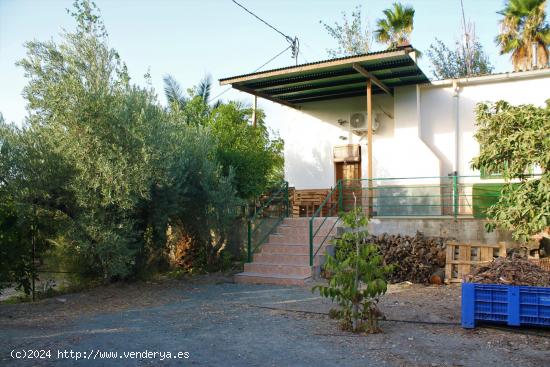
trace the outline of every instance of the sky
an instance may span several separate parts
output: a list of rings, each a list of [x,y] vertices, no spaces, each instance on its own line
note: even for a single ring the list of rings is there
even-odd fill
[[[117,50],[127,65],[133,81],[141,85],[145,84],[144,73],[150,72],[153,85],[162,103],[166,103],[163,93],[163,76],[170,73],[186,88],[196,85],[205,75],[210,74],[214,80],[213,97],[228,87],[219,87],[217,79],[252,72],[288,46],[286,39],[228,0],[95,0],[109,35],[109,45]],[[30,39],[59,41],[63,28],[69,31],[75,28],[75,22],[65,11],[72,6],[73,0],[0,0],[0,111],[6,120],[21,125],[26,115],[25,102],[20,93],[27,82],[20,67],[15,66],[15,62],[25,57],[24,43]],[[373,29],[377,18],[382,17],[382,10],[391,6],[393,0],[236,0],[289,36],[300,38],[300,63],[328,59],[326,49],[336,45],[319,22],[340,22],[342,10],[350,13],[357,5],[361,5],[364,21]],[[415,7],[414,29],[411,42],[413,46],[425,52],[436,36],[449,45],[453,45],[460,36],[462,17],[459,0],[406,0],[401,2]],[[496,12],[504,7],[505,0],[464,0],[466,20],[475,23],[476,34],[490,56],[496,72],[511,71],[512,67],[508,55],[500,55],[493,39],[499,31],[498,23],[500,16]],[[258,100],[259,107],[265,109],[269,121],[276,121],[281,108],[268,101]],[[261,70],[293,65],[296,61],[291,58],[289,50]],[[231,89],[220,98],[238,100],[250,104],[253,97]],[[418,62],[426,74],[430,76],[429,59],[425,56]],[[385,46],[374,44],[371,51],[382,50]]]

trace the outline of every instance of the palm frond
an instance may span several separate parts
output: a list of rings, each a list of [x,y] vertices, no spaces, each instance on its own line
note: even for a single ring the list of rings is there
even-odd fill
[[[210,99],[210,95],[212,83],[212,79],[210,74],[207,74],[200,82],[197,87],[196,91],[198,96],[200,96],[204,103],[208,103],[209,99]]]
[[[537,57],[539,64],[547,65],[548,46],[550,45],[550,27],[546,19],[545,9],[547,2],[546,0],[509,0],[503,10],[497,13],[504,17],[500,20],[501,27],[501,31],[495,40],[500,49],[501,54],[506,53],[511,53],[512,62],[515,70],[523,70],[530,67],[533,63],[534,54],[531,47],[532,43],[536,43],[538,48]]]
[[[388,44],[388,48],[393,48],[409,42],[410,35],[413,31],[414,17],[415,11],[413,7],[409,6],[405,6],[396,2],[392,5],[394,7],[383,10],[384,18],[377,20],[377,28],[375,31],[375,36],[378,42],[384,43]]]
[[[173,76],[168,74],[163,77],[165,95],[170,106],[176,104],[181,108],[185,106],[187,102],[185,95],[180,85],[177,81]]]

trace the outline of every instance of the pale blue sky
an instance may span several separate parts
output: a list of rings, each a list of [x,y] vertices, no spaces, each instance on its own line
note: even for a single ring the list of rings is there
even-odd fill
[[[228,0],[148,0],[96,0],[108,31],[110,45],[119,51],[136,83],[143,84],[143,74],[150,70],[154,87],[163,103],[162,76],[170,72],[185,88],[194,85],[208,72],[216,80],[212,96],[224,90],[218,86],[217,79],[253,71],[287,46],[285,39]],[[21,91],[26,82],[21,69],[13,64],[25,55],[23,44],[26,40],[58,39],[62,28],[74,29],[74,21],[64,10],[72,6],[72,0],[0,0],[0,109],[7,121],[21,123],[26,113]],[[318,21],[334,22],[341,19],[341,11],[350,12],[357,4],[362,6],[364,16],[373,28],[375,21],[393,1],[389,0],[336,1],[322,0],[238,0],[244,5],[288,35],[300,37],[302,55],[300,62],[310,62],[327,58],[326,49],[335,45]],[[410,0],[403,3],[413,5],[416,10],[412,45],[424,52],[436,36],[451,45],[459,36],[461,20],[460,0]],[[489,53],[497,72],[512,70],[508,56],[499,56],[493,40],[498,31],[498,16],[495,11],[502,9],[505,0],[464,0],[467,19],[475,23],[477,35]],[[270,64],[265,69],[290,65],[294,63],[288,51]],[[249,102],[251,98],[239,92],[230,91],[221,98],[242,100]],[[262,101],[260,105],[268,112],[277,110],[270,102]],[[427,56],[419,62],[428,76],[430,71]],[[374,45],[373,50],[383,49],[381,45]]]

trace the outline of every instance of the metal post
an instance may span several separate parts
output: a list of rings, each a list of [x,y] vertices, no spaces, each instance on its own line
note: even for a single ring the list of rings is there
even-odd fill
[[[309,260],[310,266],[313,266],[313,224],[314,216],[312,216],[312,217],[309,221]]]
[[[251,222],[249,219],[247,222],[247,262],[252,262],[252,256],[251,229]]]
[[[373,194],[372,190],[373,168],[373,149],[372,108],[372,83],[370,78],[366,80],[367,111],[367,116],[368,130],[367,129],[368,158],[368,209],[367,213],[369,218],[372,217],[373,207]]]
[[[253,127],[256,128],[257,122],[257,97],[258,96],[254,95],[253,104],[253,116],[252,114]]]
[[[36,268],[36,259],[35,261],[36,253],[36,238],[35,240],[36,232],[36,207],[33,203],[33,221],[31,227],[31,233],[32,255],[32,300],[34,303],[35,299],[35,288]]]
[[[285,181],[285,194],[286,210],[285,217],[289,217],[290,215],[290,211],[289,204],[290,206],[289,193],[289,185],[287,181]]]
[[[337,189],[339,194],[338,195],[338,211],[344,211],[343,206],[343,189],[342,180],[340,179],[337,184],[338,189]]]
[[[457,174],[458,173],[454,172],[453,177],[453,215],[456,220],[458,216],[459,203],[458,188]]]

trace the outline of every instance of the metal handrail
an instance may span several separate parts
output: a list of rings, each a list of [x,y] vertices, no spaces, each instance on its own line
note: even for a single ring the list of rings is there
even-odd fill
[[[284,218],[289,216],[289,197],[288,182],[284,181],[279,189],[275,193],[271,194],[267,201],[247,220],[247,262],[252,262],[252,254],[263,244],[266,239],[281,222]],[[276,198],[279,198],[282,192],[284,195],[284,201],[285,209],[281,214],[280,212],[275,224],[271,226],[256,244],[254,246],[252,237],[262,225],[266,218],[258,218],[259,215],[263,213],[265,209],[267,209]],[[258,219],[262,220],[258,223],[253,223]],[[253,225],[255,229],[252,229]]]
[[[449,175],[445,176],[432,176],[379,178],[343,179],[338,180],[336,187],[331,190],[309,220],[309,254],[310,266],[313,266],[314,258],[328,238],[332,230],[339,221],[336,221],[320,243],[319,247],[314,252],[314,245],[315,239],[324,225],[328,217],[315,226],[314,220],[320,217],[330,198],[337,194],[338,198],[338,212],[346,210],[345,201],[352,196],[344,190],[368,190],[370,198],[378,202],[369,202],[369,213],[372,208],[392,208],[407,207],[411,209],[424,207],[429,208],[438,207],[442,209],[440,214],[434,214],[430,211],[426,214],[406,213],[388,214],[384,216],[406,217],[419,215],[432,217],[453,216],[456,220],[459,216],[475,214],[476,208],[483,211],[495,204],[480,201],[476,203],[473,199],[478,198],[497,199],[501,195],[494,193],[465,193],[463,190],[476,184],[491,183],[505,184],[517,180],[506,180],[501,177],[482,177],[478,175]],[[361,182],[377,182],[418,180],[427,179],[450,180],[439,184],[428,183],[424,185],[406,185],[400,184],[374,187],[354,183]],[[431,194],[421,195],[416,194],[412,195],[388,195],[385,190],[396,189],[423,189],[436,188],[449,190],[438,195]],[[381,202],[377,200],[399,199],[410,198],[414,200],[403,204]],[[459,182],[459,179],[482,178],[482,182]],[[472,214],[462,214],[459,208],[469,208],[473,210]],[[526,174],[525,178],[536,178],[541,174]],[[427,199],[429,203],[418,203],[417,199]],[[446,215],[443,208],[451,208]],[[381,193],[382,195],[372,196],[373,192]],[[439,203],[431,201],[439,198]],[[344,182],[349,183],[344,186]],[[347,186],[351,183],[351,187]]]
[[[339,218],[334,222],[332,226],[323,239],[320,245],[316,251],[314,251],[314,239],[326,221],[328,217],[324,217],[324,219],[319,226],[315,231],[313,230],[314,224],[314,219],[320,216],[324,207],[327,203],[329,199],[335,192],[338,193],[338,201],[337,208],[341,210],[341,195],[342,181],[338,180],[337,184],[327,195],[321,204],[309,220],[309,260],[310,266],[313,266],[314,258],[319,251],[320,250],[339,220]]]

